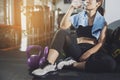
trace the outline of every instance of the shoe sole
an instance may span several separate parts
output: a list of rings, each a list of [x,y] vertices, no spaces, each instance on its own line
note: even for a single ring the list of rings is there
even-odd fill
[[[52,71],[50,72],[49,72],[43,75],[36,75],[32,74],[34,77],[45,78],[49,76],[57,75],[59,73],[56,71]]]

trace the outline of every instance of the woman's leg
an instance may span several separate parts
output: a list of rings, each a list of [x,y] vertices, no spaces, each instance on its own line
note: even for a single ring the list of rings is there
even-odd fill
[[[48,58],[47,59],[50,63],[54,64],[59,55],[61,55],[61,53],[65,52],[66,56],[68,57],[68,56],[72,57],[77,60],[81,54],[81,50],[79,46],[80,45],[77,45],[76,41],[75,43],[76,38],[74,37],[73,39],[71,36],[67,31],[63,30],[58,30],[58,31],[55,35],[52,42],[51,47],[49,51]]]
[[[110,72],[115,70],[116,66],[116,62],[115,61],[110,55],[106,54],[106,52],[105,51],[101,49],[101,50],[96,53],[91,55],[88,59],[87,61],[81,62],[75,62],[73,65],[73,67],[84,70],[88,72]]]
[[[86,61],[85,69],[86,71],[91,72],[109,72],[114,71],[114,70],[116,67],[116,63],[114,59],[110,56],[108,54],[102,53],[98,53],[91,55],[87,62]]]
[[[67,32],[64,30],[58,30],[58,33],[57,31],[54,37],[49,51],[47,59],[43,65],[42,64],[42,68],[39,68],[33,71],[32,74],[40,76],[47,74],[47,73],[52,71],[56,71],[56,66],[55,62],[61,52],[62,52],[64,44],[66,39],[64,38],[68,35]]]
[[[52,64],[54,64],[59,55],[59,52],[57,50],[53,49],[49,49],[48,58],[47,56],[47,61]]]
[[[47,59],[49,63],[54,64],[58,57],[63,51],[63,48],[64,44],[66,41],[65,40],[67,39],[65,39],[67,35],[69,35],[65,30],[61,30],[61,29],[57,31],[53,38],[50,49],[49,50],[48,56]]]
[[[78,68],[76,69],[84,70],[88,72],[110,72],[114,71],[116,67],[116,63],[114,59],[110,56],[105,54],[106,55],[100,56],[96,54],[92,54],[94,55],[90,56],[90,59],[89,57],[88,61],[81,62],[77,62],[73,63],[73,67]]]
[[[85,69],[85,65],[86,61],[82,62],[79,61],[80,56],[87,50],[91,48],[92,47],[94,46],[92,44],[88,44],[84,43],[85,44],[78,44],[80,45],[73,43],[75,44],[71,44],[71,38],[70,40],[68,36],[66,39],[66,41],[67,41],[64,47],[65,47],[64,50],[66,52],[67,58],[69,56],[73,58],[73,60],[67,59],[66,59],[58,64],[58,69],[61,69],[65,66],[69,66],[73,65],[73,67],[83,70]]]
[[[86,61],[82,61],[82,62],[78,60],[78,62],[73,63],[73,67],[74,67],[81,70],[85,70]],[[85,44],[80,44],[79,47],[81,47],[82,51],[82,53],[86,52],[86,51],[94,46],[95,45],[89,44],[83,43]],[[80,55],[79,58],[80,60]]]

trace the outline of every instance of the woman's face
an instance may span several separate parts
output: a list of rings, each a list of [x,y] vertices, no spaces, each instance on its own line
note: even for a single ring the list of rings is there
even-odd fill
[[[100,5],[100,3],[95,0],[86,0],[87,6],[86,4],[86,9],[89,10],[97,9]]]

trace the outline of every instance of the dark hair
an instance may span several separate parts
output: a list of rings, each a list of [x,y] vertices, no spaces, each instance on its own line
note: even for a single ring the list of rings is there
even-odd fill
[[[101,5],[97,8],[99,9],[97,9],[102,16],[104,16],[104,12],[105,12],[104,8],[102,6],[103,0],[96,0],[97,2],[101,2]]]
[[[105,11],[103,7],[99,6],[101,7],[97,7],[99,8],[97,9],[99,13],[103,16],[104,16]]]
[[[96,0],[97,2],[101,2],[102,4],[103,0]]]

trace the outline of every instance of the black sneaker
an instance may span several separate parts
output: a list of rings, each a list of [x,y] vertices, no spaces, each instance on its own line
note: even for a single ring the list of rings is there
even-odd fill
[[[66,59],[62,61],[57,64],[57,69],[59,70],[63,68],[65,66],[70,66],[75,62],[77,61],[74,60],[70,57],[69,57],[67,58]]]

